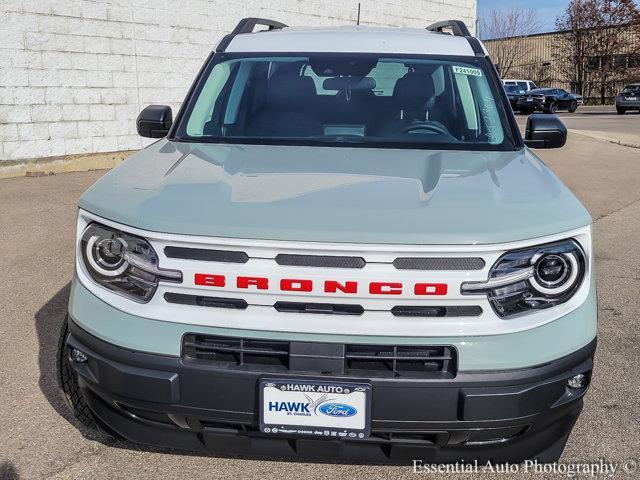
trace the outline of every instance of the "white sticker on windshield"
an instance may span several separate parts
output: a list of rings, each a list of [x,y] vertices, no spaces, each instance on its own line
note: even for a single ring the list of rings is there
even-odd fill
[[[456,74],[468,75],[473,76],[477,76],[481,77],[483,72],[479,69],[470,67],[454,66],[453,67],[453,72]]]

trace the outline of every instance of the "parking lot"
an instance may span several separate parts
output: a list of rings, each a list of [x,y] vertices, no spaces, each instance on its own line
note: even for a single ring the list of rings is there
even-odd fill
[[[58,390],[55,372],[55,355],[73,271],[73,244],[76,199],[105,171],[94,171],[41,177],[0,180],[0,270],[4,277],[0,285],[0,406],[0,479],[20,479],[209,478],[316,478],[415,478],[410,466],[326,464],[196,455],[173,451],[164,451],[113,441],[77,427]],[[537,152],[589,209],[594,219],[600,317],[596,372],[586,405],[564,453],[563,462],[627,462],[640,458],[640,404],[638,372],[640,368],[640,336],[636,321],[640,303],[640,247],[640,149],[614,144],[640,140],[640,114],[616,115],[610,110],[584,108],[577,114],[561,114],[571,131],[567,145],[562,149]],[[615,478],[638,478],[630,473],[624,473],[622,463]],[[429,478],[459,478],[447,474]],[[550,473],[535,478],[553,478]],[[527,117],[519,116],[523,124]]]
[[[618,115],[612,106],[581,106],[576,113],[558,112],[558,115],[569,129],[576,133],[628,146],[640,147],[640,113],[636,111],[628,112],[624,115]],[[517,118],[522,126],[526,120],[526,115],[517,114]]]

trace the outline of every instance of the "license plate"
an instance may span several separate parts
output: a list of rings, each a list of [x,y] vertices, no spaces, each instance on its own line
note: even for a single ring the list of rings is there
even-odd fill
[[[300,435],[360,439],[367,437],[370,433],[371,385],[367,384],[326,382],[320,381],[298,381],[282,379],[261,379],[259,383],[260,411],[260,429],[262,433],[281,435]]]
[[[637,97],[626,97],[626,100],[631,101],[636,101],[637,99]]]

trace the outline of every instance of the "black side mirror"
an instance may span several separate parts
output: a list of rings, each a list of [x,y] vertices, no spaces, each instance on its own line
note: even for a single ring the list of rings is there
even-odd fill
[[[565,145],[567,137],[567,129],[560,119],[556,115],[550,114],[533,114],[528,117],[526,126],[525,137],[525,144],[531,148],[559,148]]]
[[[143,109],[137,117],[136,124],[138,134],[143,137],[154,138],[161,138],[166,136],[172,124],[172,111],[169,106],[161,105],[150,105]]]

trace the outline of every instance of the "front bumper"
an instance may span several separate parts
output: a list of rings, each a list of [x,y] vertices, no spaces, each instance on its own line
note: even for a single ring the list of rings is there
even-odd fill
[[[567,387],[567,379],[581,372],[590,379],[596,340],[574,353],[543,365],[525,369],[485,372],[459,372],[455,378],[440,380],[324,376],[323,380],[368,382],[373,386],[371,437],[363,440],[333,440],[278,437],[261,434],[258,427],[258,380],[267,376],[263,372],[235,370],[183,362],[182,358],[138,352],[112,345],[88,333],[70,319],[68,345],[85,353],[89,360],[85,363],[73,363],[84,397],[94,413],[104,424],[131,441],[158,446],[225,453],[311,458],[315,457],[401,463],[419,458],[429,462],[453,462],[461,459],[500,462],[516,462],[532,458],[551,459],[559,454],[582,408],[582,399],[588,387],[572,390]],[[291,378],[308,378],[309,373],[290,374]]]
[[[544,100],[535,99],[532,101],[527,101],[526,98],[518,99],[517,106],[518,109],[531,110],[538,110],[542,111],[546,109],[546,105]]]

